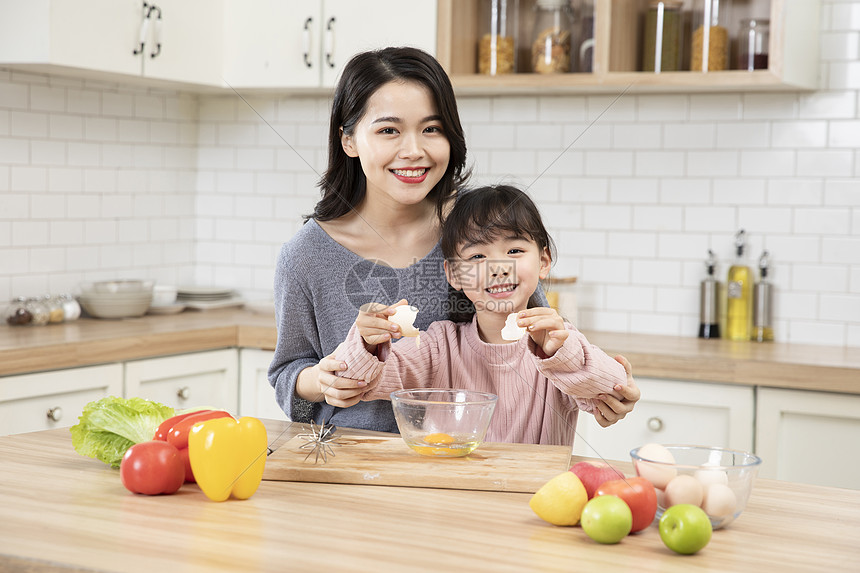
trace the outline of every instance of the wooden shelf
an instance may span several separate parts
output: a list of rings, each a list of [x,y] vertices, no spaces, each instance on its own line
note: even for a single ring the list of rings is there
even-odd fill
[[[633,93],[692,93],[809,91],[818,88],[818,34],[819,0],[796,2],[786,0],[736,0],[738,14],[750,15],[769,9],[771,24],[769,54],[769,69],[752,71],[740,70],[714,71],[705,73],[687,71],[659,73],[636,71],[639,59],[640,15],[647,6],[647,0],[595,0],[595,40],[594,73],[573,73],[549,75],[522,73],[492,76],[478,74],[476,48],[480,29],[478,0],[439,0],[437,57],[450,75],[454,88],[459,95],[485,95],[591,94]],[[526,17],[535,0],[520,0],[520,12]]]

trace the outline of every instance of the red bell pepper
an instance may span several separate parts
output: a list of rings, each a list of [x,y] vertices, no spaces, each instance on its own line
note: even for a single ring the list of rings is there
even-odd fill
[[[194,425],[210,419],[232,417],[230,413],[220,410],[202,410],[178,415],[163,422],[157,430],[154,439],[167,442],[177,448],[183,461],[185,472],[185,482],[196,482],[189,458],[188,445],[188,437],[191,430]]]

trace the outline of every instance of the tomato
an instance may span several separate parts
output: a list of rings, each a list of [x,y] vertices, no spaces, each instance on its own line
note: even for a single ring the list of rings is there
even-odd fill
[[[645,529],[653,522],[657,509],[657,497],[655,488],[647,479],[640,477],[627,477],[629,478],[608,481],[599,486],[595,493],[595,497],[602,495],[614,495],[625,501],[630,508],[633,515],[632,533]]]
[[[179,490],[185,480],[185,467],[179,451],[176,447],[166,442],[158,441],[148,441],[136,444],[127,450],[120,465],[120,475],[123,485],[131,492],[149,495],[172,494]]]

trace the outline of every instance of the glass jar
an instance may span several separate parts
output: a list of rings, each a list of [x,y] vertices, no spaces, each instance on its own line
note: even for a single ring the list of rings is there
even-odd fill
[[[76,320],[81,316],[81,307],[77,300],[70,294],[64,294],[60,296],[62,302],[64,313],[64,318],[66,322]]]
[[[738,69],[751,71],[758,69],[768,69],[769,19],[745,19],[741,21],[738,36],[737,52],[738,56]]]
[[[569,0],[537,0],[535,7],[535,18],[532,36],[531,59],[533,72],[545,74],[566,73],[571,71],[571,49],[572,43],[571,34],[573,18]]]
[[[510,74],[515,72],[516,48],[515,50],[517,0],[483,0],[481,7],[481,19],[483,23],[478,44],[478,73],[486,75]]]
[[[665,71],[677,71],[681,69],[682,63],[682,42],[683,20],[682,8],[683,2],[679,0],[652,0],[646,13],[643,37],[643,53],[642,70],[658,73]]]
[[[48,307],[49,313],[49,323],[60,323],[64,321],[65,315],[62,302],[59,296],[45,295],[41,301]]]
[[[30,314],[32,318],[30,324],[36,326],[40,326],[48,324],[50,317],[50,312],[48,306],[43,301],[38,298],[26,298],[25,308]]]
[[[5,312],[6,322],[11,326],[21,326],[31,324],[33,318],[31,313],[26,307],[27,298],[23,297],[19,297],[11,301]]]
[[[691,60],[690,67],[691,71],[719,71],[729,69],[729,47],[730,42],[727,24],[730,5],[729,0],[697,0],[699,9],[695,10],[693,14]]]
[[[575,31],[573,35],[572,51],[575,62],[571,62],[571,72],[594,73],[594,17],[595,13],[594,6],[594,0],[579,0],[574,6]]]

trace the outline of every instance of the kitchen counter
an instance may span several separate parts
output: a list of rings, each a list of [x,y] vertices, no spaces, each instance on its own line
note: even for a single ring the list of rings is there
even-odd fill
[[[579,527],[556,527],[539,520],[528,507],[529,494],[380,486],[264,481],[251,500],[214,503],[205,498],[196,485],[186,484],[176,495],[151,497],[131,494],[122,487],[117,471],[74,452],[67,428],[0,437],[0,464],[4,472],[0,494],[0,570],[34,571],[361,571],[476,571],[625,570],[666,572],[698,570],[727,571],[860,571],[860,491],[757,479],[746,511],[731,525],[715,532],[709,545],[695,556],[679,556],[665,548],[654,525],[616,545],[602,546],[589,539]],[[300,429],[283,422],[267,421],[270,441],[277,447]],[[618,466],[630,475],[629,463]]]
[[[121,320],[84,319],[69,323],[36,327],[11,327],[0,324],[0,376],[6,375],[80,366],[228,347],[245,347],[274,349],[277,337],[273,314],[263,314],[240,309],[224,309],[205,311],[186,311],[177,315],[153,316]],[[630,360],[636,376],[657,377],[860,394],[860,349],[778,343],[744,343],[683,337],[627,334],[585,331],[589,340],[611,354],[623,354]]]

